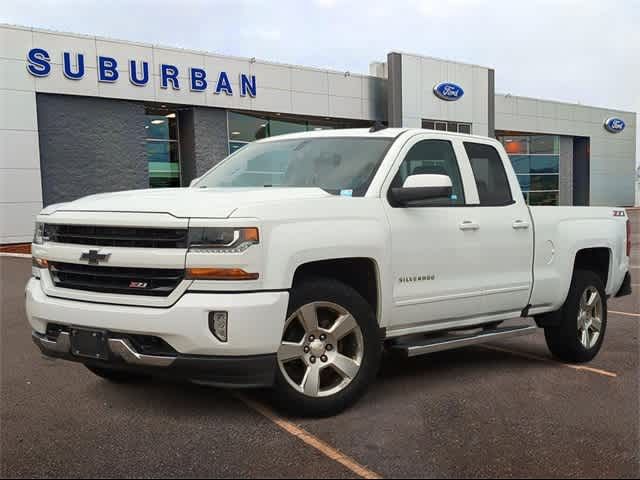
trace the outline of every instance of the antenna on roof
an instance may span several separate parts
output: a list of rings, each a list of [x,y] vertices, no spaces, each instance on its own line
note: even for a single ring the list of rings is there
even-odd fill
[[[369,132],[372,133],[389,128],[381,122],[380,121],[376,121],[372,127],[370,128]]]

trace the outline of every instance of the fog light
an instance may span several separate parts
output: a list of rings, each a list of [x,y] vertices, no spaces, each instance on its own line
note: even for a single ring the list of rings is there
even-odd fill
[[[227,342],[228,338],[228,312],[219,311],[217,312],[209,312],[209,328],[216,338],[222,342]]]

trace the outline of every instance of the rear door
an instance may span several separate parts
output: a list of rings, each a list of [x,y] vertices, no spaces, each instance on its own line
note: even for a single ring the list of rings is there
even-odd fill
[[[529,211],[508,158],[492,140],[470,139],[460,141],[472,170],[479,201],[470,218],[478,225],[480,254],[474,259],[475,267],[484,273],[481,278],[481,285],[485,298],[484,308],[487,315],[512,313],[516,314],[526,307],[529,301],[532,284],[533,246],[533,227]]]

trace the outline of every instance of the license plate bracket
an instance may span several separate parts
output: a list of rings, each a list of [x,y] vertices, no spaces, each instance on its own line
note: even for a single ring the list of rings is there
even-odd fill
[[[108,339],[107,331],[78,328],[71,328],[71,352],[74,356],[100,360],[108,360],[109,356]]]

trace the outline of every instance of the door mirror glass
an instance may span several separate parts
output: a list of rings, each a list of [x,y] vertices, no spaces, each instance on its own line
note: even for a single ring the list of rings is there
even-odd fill
[[[433,174],[418,174],[408,176],[405,180],[401,188],[391,188],[391,197],[396,204],[402,206],[420,206],[421,202],[437,199],[440,200],[450,200],[453,189],[451,178],[447,175]]]

